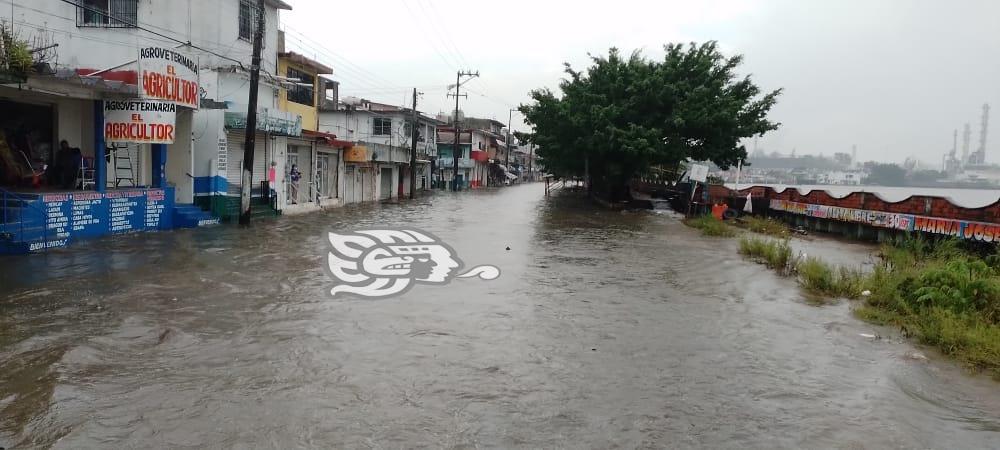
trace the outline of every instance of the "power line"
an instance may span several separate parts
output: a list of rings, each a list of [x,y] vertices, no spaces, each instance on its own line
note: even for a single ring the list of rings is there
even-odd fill
[[[369,71],[332,51],[321,43],[316,41],[308,36],[284,23],[285,31],[293,33],[298,36],[298,40],[301,42],[309,41],[324,52],[332,59],[342,61],[342,66],[345,65],[351,68],[355,71],[387,85],[397,87],[401,87],[386,79],[382,78],[378,75]]]
[[[439,50],[437,46],[434,42],[430,42],[431,47],[438,56],[444,62],[446,66],[453,70],[462,65],[460,61],[458,65],[451,64],[453,63]],[[407,10],[412,18],[418,23],[423,24],[423,21],[416,17],[416,15],[410,7],[405,0],[402,0],[403,5]],[[425,31],[424,33],[426,36],[427,34]]]
[[[135,42],[127,42],[96,38],[82,33],[76,33],[63,29],[51,28],[45,25],[32,23],[25,21],[18,21],[14,20],[12,15],[12,22],[33,27],[53,33],[61,33],[71,37],[79,38],[90,41],[131,47],[135,47]],[[16,5],[20,9],[30,11],[50,17],[63,20],[74,24],[78,19],[71,17],[67,17],[51,12],[16,3],[12,0],[0,0],[0,2],[10,4],[12,8]],[[225,43],[205,40],[199,45],[205,48],[214,47],[216,52],[225,52],[224,59],[233,60],[228,55],[232,53],[232,49],[240,43],[236,41],[227,46]],[[176,44],[180,40],[173,38],[144,37],[144,39],[153,42]],[[145,24],[145,26],[166,30],[165,28],[159,27],[149,24]],[[192,49],[197,47],[192,45]]]
[[[220,54],[208,49],[195,45],[189,41],[178,39],[140,25],[136,22],[131,22],[111,14],[83,4],[73,0],[59,0],[63,2],[92,13],[97,14],[132,28],[135,28],[163,38],[186,46],[238,64],[242,69],[246,69],[241,61]]]
[[[440,34],[444,36],[445,49],[450,51],[453,49],[461,64],[467,67],[471,66],[457,46],[446,31],[448,28],[442,25],[440,28]],[[427,13],[424,9],[423,4],[421,0],[416,0],[418,5],[425,13],[431,22],[440,23],[438,20],[440,13],[433,4],[433,2],[427,2],[433,13]],[[439,27],[437,27],[432,24],[431,28],[438,34]],[[447,48],[450,44],[451,49]]]
[[[338,76],[345,79],[352,80],[376,89],[386,88],[385,84],[379,82],[370,78],[360,71],[338,64],[330,64],[339,68],[334,70],[340,72]],[[327,50],[310,45],[304,41],[292,35],[285,35],[292,40],[288,42],[305,53],[312,53],[316,59],[320,59],[319,56],[321,54],[326,57],[330,56]]]

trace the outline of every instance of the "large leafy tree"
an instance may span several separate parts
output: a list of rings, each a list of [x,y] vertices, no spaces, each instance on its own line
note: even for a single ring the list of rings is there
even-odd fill
[[[594,186],[615,198],[623,197],[629,180],[655,166],[674,166],[686,160],[711,161],[724,169],[747,157],[746,149],[740,144],[741,139],[775,130],[779,124],[767,120],[767,115],[780,93],[780,89],[763,95],[749,77],[738,78],[735,71],[742,61],[742,56],[725,57],[718,50],[715,41],[698,45],[668,44],[662,61],[648,60],[636,52],[625,58],[613,47],[606,57],[591,57],[592,65],[582,73],[566,65],[567,78],[560,83],[561,96],[548,89],[539,89],[530,93],[533,102],[519,108],[535,131],[531,137],[548,172],[564,176],[582,176],[588,169]]]

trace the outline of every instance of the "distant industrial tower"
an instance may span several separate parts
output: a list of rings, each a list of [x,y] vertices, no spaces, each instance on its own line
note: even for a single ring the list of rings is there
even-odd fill
[[[955,159],[956,157],[958,141],[958,129],[955,129],[953,133],[953,146],[950,153],[950,157],[951,159]]]
[[[981,128],[979,148],[977,150],[970,158],[970,164],[977,165],[985,165],[986,147],[990,108],[988,104],[983,104],[983,110]]]
[[[963,165],[969,163],[969,155],[971,135],[971,127],[969,123],[964,124],[963,136],[962,157],[961,162],[962,160]]]

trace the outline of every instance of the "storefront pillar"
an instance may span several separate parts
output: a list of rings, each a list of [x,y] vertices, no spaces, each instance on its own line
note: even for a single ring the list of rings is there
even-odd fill
[[[105,192],[107,185],[107,169],[106,146],[104,135],[104,104],[102,100],[94,100],[94,148],[95,190],[98,192]]]
[[[153,144],[151,149],[152,175],[152,187],[157,188],[162,188],[166,187],[166,178],[165,174],[166,168],[167,148],[166,144]]]

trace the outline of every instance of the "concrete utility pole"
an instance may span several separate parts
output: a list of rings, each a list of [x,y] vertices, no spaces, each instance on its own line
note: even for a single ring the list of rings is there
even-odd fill
[[[265,23],[265,7],[264,0],[257,0],[257,27],[254,34],[253,53],[251,67],[249,101],[246,126],[241,191],[241,212],[239,220],[240,225],[249,225],[251,220],[251,199],[256,128],[257,116],[256,112],[258,100],[261,58],[263,34]]]
[[[509,167],[510,153],[512,150],[511,132],[512,122],[512,113],[517,109],[509,109],[509,115],[507,135],[506,143],[507,145],[505,162],[505,166],[508,172],[510,169]],[[505,178],[506,178],[506,173],[504,174]]]
[[[411,136],[410,174],[410,199],[415,199],[415,189],[416,185],[415,181],[416,175],[416,163],[418,125],[417,100],[418,93],[416,88],[413,89],[412,113]]]
[[[528,170],[530,181],[532,182],[536,181],[533,171],[534,149],[534,144],[532,141],[529,145],[529,151]]]
[[[455,88],[455,94],[448,93],[449,96],[454,95],[456,103],[454,117],[454,135],[453,158],[453,179],[452,183],[453,191],[459,191],[458,181],[459,159],[461,154],[460,149],[460,128],[458,116],[459,112],[459,97],[463,96],[467,97],[467,94],[460,94],[460,87],[462,83],[462,77],[474,78],[479,76],[479,72],[463,71],[459,71],[457,74]]]

